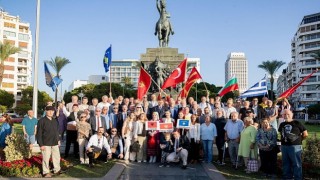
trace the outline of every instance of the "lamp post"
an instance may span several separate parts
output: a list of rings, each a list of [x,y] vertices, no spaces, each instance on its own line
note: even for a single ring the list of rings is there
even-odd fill
[[[80,99],[82,105],[82,98],[84,97],[84,93],[82,93],[82,89],[81,92],[77,95],[81,98]]]
[[[125,84],[126,83],[122,82],[119,84],[121,85],[123,90],[122,95],[124,98],[124,88]]]

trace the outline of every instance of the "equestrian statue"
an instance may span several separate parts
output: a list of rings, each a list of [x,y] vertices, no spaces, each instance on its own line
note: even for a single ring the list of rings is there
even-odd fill
[[[158,12],[159,10],[160,17],[156,24],[155,31],[154,35],[158,35],[159,45],[159,47],[168,47],[169,42],[169,38],[170,34],[173,35],[174,33],[172,26],[169,20],[170,16],[170,15],[166,10],[166,0],[160,0],[156,0],[157,6]]]

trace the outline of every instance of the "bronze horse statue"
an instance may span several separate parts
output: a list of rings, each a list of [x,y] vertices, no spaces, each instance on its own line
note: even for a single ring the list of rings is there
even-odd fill
[[[174,33],[172,26],[169,20],[170,16],[170,15],[166,10],[166,4],[165,0],[160,0],[160,3],[158,2],[159,0],[157,0],[157,8],[160,14],[160,17],[156,24],[155,31],[155,35],[158,35],[159,45],[159,47],[168,47],[169,42],[169,38],[170,34],[173,35]]]

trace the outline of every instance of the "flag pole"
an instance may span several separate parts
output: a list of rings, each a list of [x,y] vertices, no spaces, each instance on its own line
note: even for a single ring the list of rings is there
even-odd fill
[[[39,35],[40,17],[40,0],[37,0],[36,20],[36,28],[35,43],[35,47],[34,70],[33,68],[34,72],[33,91],[33,99],[32,108],[34,113],[34,117],[37,118],[38,116],[38,79],[38,70],[39,52],[38,48],[39,46]]]
[[[151,76],[151,79],[159,89],[159,93],[164,93],[167,97],[167,95],[161,88],[153,79]]]
[[[110,77],[109,84],[109,95],[110,97],[108,98],[113,98],[111,97],[112,95],[111,80],[111,68],[112,70],[111,65],[112,64],[110,61],[110,63],[109,70],[110,68],[109,73],[109,79]],[[110,58],[111,56],[111,62],[112,60],[112,46],[110,43],[111,53]]]

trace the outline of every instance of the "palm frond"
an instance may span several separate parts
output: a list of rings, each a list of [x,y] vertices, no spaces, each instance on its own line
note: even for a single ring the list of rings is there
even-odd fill
[[[67,58],[63,58],[63,57],[56,56],[53,60],[53,58],[50,59],[52,60],[46,61],[55,71],[58,76],[60,75],[60,72],[63,68],[64,67],[68,64],[71,63]]]
[[[0,42],[0,59],[1,63],[11,55],[17,53],[21,51],[21,48],[17,47],[16,47],[9,42],[7,41],[3,42],[5,43]]]

